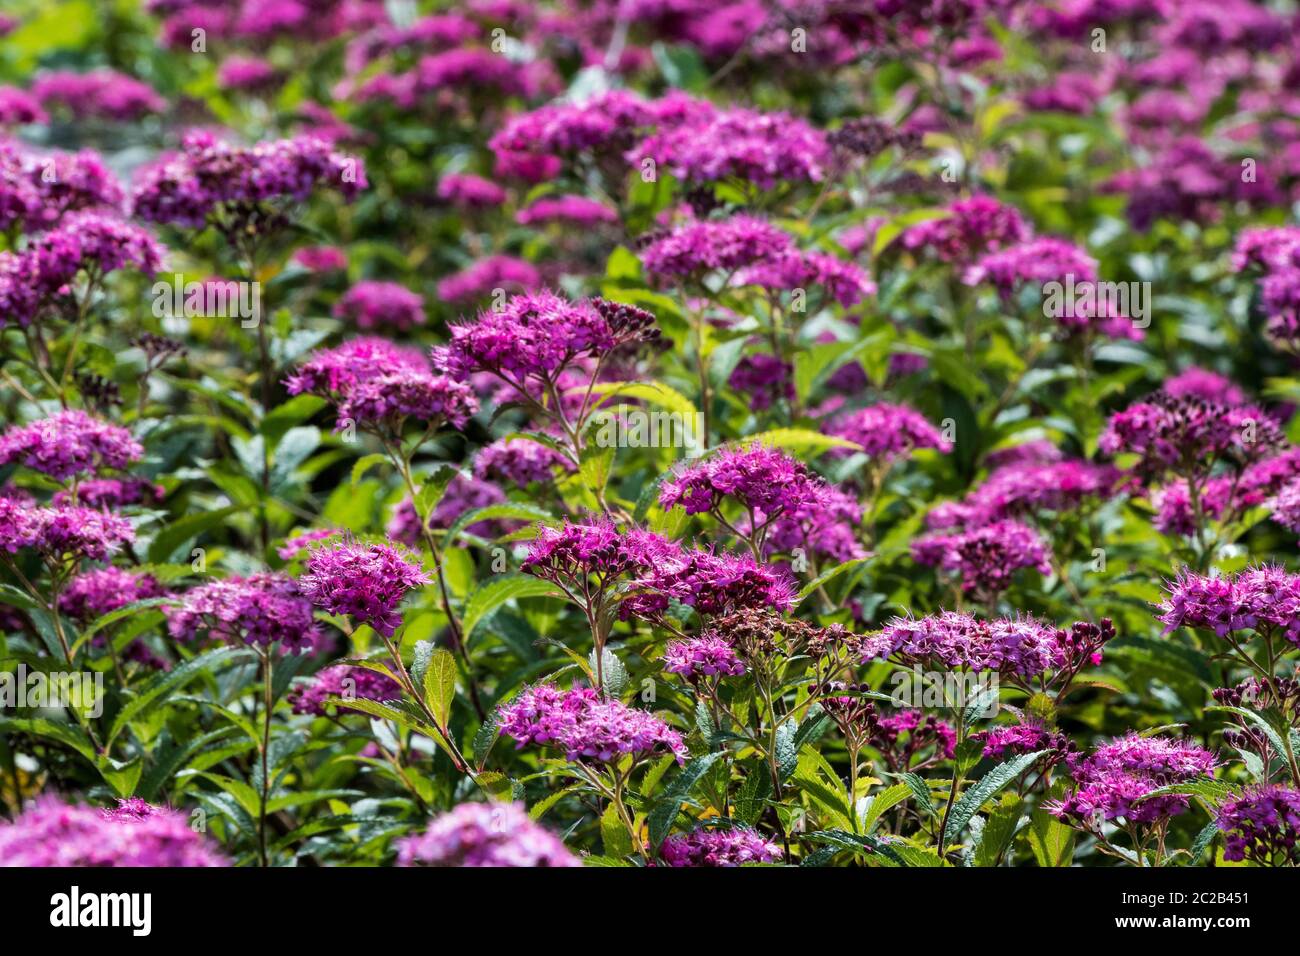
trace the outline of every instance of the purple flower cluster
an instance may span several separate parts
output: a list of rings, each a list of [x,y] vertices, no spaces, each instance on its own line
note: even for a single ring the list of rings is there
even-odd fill
[[[1050,550],[1039,534],[1032,528],[1018,521],[1006,519],[953,534],[933,534],[914,539],[911,548],[913,560],[922,565],[935,566],[960,576],[963,590],[986,599],[1009,588],[1016,571],[1031,567],[1045,575],[1051,573]]]
[[[550,685],[536,685],[523,690],[500,710],[500,733],[517,741],[520,748],[528,744],[562,749],[569,760],[582,760],[607,763],[628,755],[644,757],[658,753],[672,755],[682,764],[688,752],[680,734],[649,712],[630,707],[615,699],[607,699],[591,688],[575,688],[564,692]]]
[[[365,331],[384,327],[405,331],[425,324],[426,318],[422,298],[396,282],[378,281],[363,281],[354,285],[339,299],[334,308],[334,315]]]
[[[250,211],[271,202],[303,202],[320,186],[334,186],[347,200],[356,197],[367,185],[361,160],[335,152],[326,141],[308,136],[259,143],[251,148],[226,144],[205,131],[187,134],[180,153],[166,158],[142,173],[132,198],[134,214],[151,221],[201,229],[212,217],[235,216],[247,224],[256,220],[250,218]]]
[[[366,667],[339,664],[322,669],[307,682],[294,687],[287,696],[295,714],[325,716],[328,712],[327,700],[332,698],[359,699],[382,702],[401,699],[401,686],[391,677]]]
[[[66,410],[28,425],[9,429],[0,438],[0,463],[17,463],[64,482],[78,475],[92,475],[102,468],[122,469],[143,456],[143,449],[125,428],[94,418],[81,410]]]
[[[670,835],[661,846],[660,853],[665,863],[671,867],[735,867],[747,864],[773,863],[782,860],[782,852],[779,846],[767,840],[753,830],[738,827],[730,829],[698,829],[689,833]]]
[[[404,838],[398,842],[398,865],[404,866],[473,867],[580,867],[582,862],[570,852],[561,840],[533,821],[521,805],[512,803],[463,803],[433,819],[423,833]]]
[[[80,560],[105,561],[134,540],[134,530],[129,522],[118,516],[95,508],[73,507],[42,508],[7,497],[0,497],[0,548],[12,554],[23,549],[32,549],[41,553],[47,560],[60,564],[66,561],[76,562]]]
[[[953,446],[921,414],[907,406],[882,402],[852,412],[833,421],[827,428],[828,434],[851,441],[860,446],[866,454],[875,459],[890,461],[906,456],[916,449],[936,449],[947,454]],[[834,448],[828,453],[833,457],[845,457],[856,452],[852,449]]]
[[[110,811],[66,804],[56,797],[44,796],[11,822],[0,822],[0,867],[224,867],[230,863],[207,838],[190,828],[186,815],[178,811],[152,807],[147,812],[135,805]]]
[[[179,596],[180,606],[166,608],[168,631],[172,638],[184,641],[193,641],[205,636],[232,644],[241,643],[268,648],[279,642],[287,651],[309,651],[319,642],[320,632],[313,618],[312,605],[295,581],[280,574],[259,573],[246,577],[234,577],[201,585]]]
[[[782,113],[762,113],[745,109],[731,109],[678,124],[654,134],[627,153],[629,160],[639,164],[648,157],[680,179],[692,184],[736,180],[767,190],[773,188],[778,181],[819,182],[825,177],[831,158],[825,135],[799,119]]]
[[[739,502],[751,516],[759,512],[769,520],[791,511],[809,506],[814,502],[820,483],[802,463],[775,449],[755,445],[745,448],[728,448],[680,468],[660,485],[659,504],[666,510],[681,506],[689,514],[718,512],[725,497]]]
[[[482,311],[474,323],[450,326],[451,343],[435,351],[435,363],[457,378],[464,379],[476,372],[490,372],[527,396],[552,387],[560,374],[580,358],[599,358],[618,347],[654,337],[653,317],[641,310],[597,299],[574,303],[547,291],[510,297],[502,309]]]
[[[1032,516],[1041,511],[1066,512],[1076,510],[1088,499],[1106,499],[1117,489],[1120,473],[1112,467],[1079,460],[1065,460],[1045,463],[1036,462],[1003,464],[959,503],[951,503],[937,507],[926,518],[930,528],[945,528],[957,525],[973,528],[1021,515]]]
[[[461,271],[441,280],[437,288],[439,298],[449,302],[467,302],[482,298],[497,288],[514,293],[529,292],[540,288],[542,284],[541,275],[535,266],[521,259],[505,255],[494,255],[480,259]]]
[[[968,286],[990,281],[1003,295],[1009,295],[1025,285],[1041,286],[1050,282],[1066,282],[1071,276],[1076,283],[1096,282],[1098,264],[1082,249],[1069,241],[1048,237],[1038,237],[985,255],[965,271],[963,280]]]
[[[1219,637],[1243,630],[1279,633],[1300,647],[1300,575],[1291,574],[1280,567],[1266,565],[1246,569],[1233,575],[1207,576],[1184,570],[1168,587],[1169,595],[1160,606],[1160,619],[1165,625],[1166,634],[1182,626],[1213,631]]]
[[[641,259],[647,271],[658,276],[685,278],[715,271],[734,271],[779,259],[795,252],[792,238],[780,229],[761,219],[746,215],[737,215],[725,220],[691,220],[668,233],[654,238],[641,251]]]
[[[311,553],[299,582],[302,595],[331,614],[349,616],[359,623],[368,624],[385,636],[391,637],[402,621],[397,609],[406,591],[426,585],[429,580],[412,557],[390,546],[346,541],[338,544],[318,548]]]
[[[946,207],[944,217],[927,220],[907,228],[901,235],[902,246],[910,250],[927,250],[940,260],[948,262],[968,262],[980,255],[1029,239],[1030,229],[1016,209],[988,196],[979,195],[959,200]]]
[[[1089,757],[1070,759],[1070,773],[1077,786],[1063,800],[1045,807],[1057,817],[1089,825],[1100,819],[1111,821],[1121,818],[1130,823],[1153,824],[1186,811],[1190,798],[1182,794],[1148,797],[1153,792],[1164,787],[1211,778],[1216,766],[1216,756],[1189,741],[1131,733],[1097,748]]]
[[[64,109],[77,119],[98,119],[124,122],[138,120],[148,115],[162,112],[166,107],[166,101],[146,84],[113,70],[103,69],[84,73],[61,71],[48,73],[38,78],[32,85],[32,94],[47,110]]]
[[[619,219],[618,211],[607,204],[577,194],[538,198],[516,214],[516,222],[525,226],[540,226],[548,224],[568,224],[581,227],[592,228],[602,224],[617,223]]]
[[[834,486],[824,484],[818,486],[803,504],[786,510],[768,525],[764,542],[764,553],[768,555],[779,553],[790,554],[801,547],[807,555],[814,555],[841,562],[868,556],[855,534],[862,521],[862,507],[852,495]]]
[[[1224,858],[1229,861],[1250,861],[1260,865],[1283,866],[1300,864],[1300,850],[1296,849],[1300,836],[1300,791],[1276,784],[1248,788],[1242,795],[1223,804],[1217,816],[1218,829],[1225,835]]]
[[[408,419],[434,424],[445,421],[457,428],[463,428],[470,417],[478,411],[478,399],[468,385],[447,376],[412,370],[400,370],[360,381],[346,391],[337,407],[338,428],[342,429],[349,422],[364,428],[384,430],[400,435],[402,423]]]
[[[943,612],[923,618],[893,618],[880,632],[865,643],[862,653],[863,662],[893,657],[908,663],[919,663],[939,669],[964,669],[978,672],[991,671],[1028,680],[1047,672],[1078,667],[1083,660],[1097,660],[1100,648],[1076,640],[1073,630],[1059,629],[1030,618],[981,620],[959,612]]]
[[[481,450],[475,460],[474,473],[477,478],[515,485],[522,489],[534,482],[547,482],[553,479],[556,467],[570,473],[577,469],[568,456],[542,443],[525,438],[510,438],[496,441]]]
[[[285,382],[286,388],[291,395],[306,393],[329,397],[345,393],[358,383],[399,371],[428,372],[429,366],[421,352],[412,348],[405,348],[383,338],[364,336],[351,339],[334,348],[315,352],[309,359],[298,366]]]
[[[1190,396],[1174,396],[1164,392],[1156,392],[1143,401],[1135,403],[1112,416],[1097,445],[1104,454],[1132,453],[1140,456],[1139,470],[1146,475],[1158,475],[1172,468],[1184,476],[1201,472],[1218,458],[1249,462],[1262,459],[1282,446],[1283,438],[1275,420],[1261,409],[1248,405],[1226,405]]]
[[[138,601],[162,596],[166,593],[161,584],[151,575],[110,566],[84,572],[70,580],[59,597],[59,609],[74,619],[87,622]]]
[[[467,210],[491,208],[504,204],[506,197],[506,191],[492,181],[471,174],[460,173],[445,175],[439,182],[436,194],[438,198],[458,208]]]
[[[737,676],[745,673],[746,667],[737,656],[734,648],[724,639],[716,634],[683,641],[670,642],[666,647],[664,657],[664,670],[694,680],[702,677]]]

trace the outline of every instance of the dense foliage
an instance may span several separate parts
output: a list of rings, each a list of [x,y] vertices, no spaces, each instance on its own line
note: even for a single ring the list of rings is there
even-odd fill
[[[1293,4],[1227,0],[579,0],[435,2],[336,0],[12,0],[0,29],[0,865],[951,866],[1295,865],[1300,827],[1300,438],[1300,224],[1300,22]]]

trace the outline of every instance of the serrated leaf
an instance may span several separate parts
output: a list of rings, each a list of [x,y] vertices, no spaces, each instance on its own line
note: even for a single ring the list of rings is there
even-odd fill
[[[466,603],[462,626],[464,638],[468,642],[477,627],[509,601],[525,597],[558,596],[558,591],[554,585],[539,578],[524,574],[511,574],[499,576],[485,584],[474,592]]]
[[[444,648],[434,648],[431,653],[429,663],[423,678],[423,687],[426,701],[437,719],[440,727],[447,727],[456,691],[457,667],[454,655]]]
[[[647,827],[651,845],[656,851],[668,834],[683,804],[696,784],[717,760],[724,756],[724,752],[717,752],[689,760],[667,787],[647,819]]]
[[[943,838],[945,845],[956,842],[968,822],[983,805],[1028,768],[1047,751],[1040,750],[1021,755],[995,766],[961,796],[953,806],[944,829]]]

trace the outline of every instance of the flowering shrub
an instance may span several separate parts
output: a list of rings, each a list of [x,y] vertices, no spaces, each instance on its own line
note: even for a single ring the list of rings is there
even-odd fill
[[[0,206],[0,866],[1293,866],[1300,863],[1300,223],[1300,22],[1285,2],[1042,0],[434,3],[123,0],[104,16],[1,16]],[[5,690],[31,673],[87,676],[96,693],[33,702]]]

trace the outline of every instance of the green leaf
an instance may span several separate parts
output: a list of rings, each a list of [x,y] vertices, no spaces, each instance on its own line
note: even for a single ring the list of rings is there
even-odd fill
[[[25,733],[61,744],[71,749],[92,763],[96,763],[96,758],[94,745],[85,731],[76,725],[40,718],[9,718],[0,720],[0,731]]]
[[[861,566],[870,561],[870,557],[850,559],[824,572],[806,585],[799,591],[796,603],[800,603],[810,595],[830,581],[846,572]]]
[[[1042,803],[1061,799],[1066,789],[1064,782],[1058,781],[1052,788],[1032,813],[1028,834],[1028,842],[1040,867],[1068,867],[1072,863],[1075,838],[1075,832],[1042,807]]]
[[[457,673],[457,666],[454,654],[443,648],[435,648],[431,654],[428,666],[423,677],[423,686],[426,700],[437,719],[440,726],[444,728],[448,726],[451,708],[455,698]]]
[[[371,453],[357,460],[352,467],[350,483],[355,486],[364,474],[371,468],[378,464],[388,461],[388,455],[381,453]]]
[[[1003,795],[999,803],[988,816],[984,829],[982,839],[974,855],[974,865],[980,867],[994,867],[1014,839],[1024,806],[1023,800],[1016,795],[1008,793]]]
[[[476,628],[509,601],[520,598],[545,596],[556,597],[559,593],[554,585],[539,578],[524,574],[511,574],[497,577],[476,590],[466,603],[462,627],[465,640],[469,641]]]
[[[625,857],[632,853],[634,849],[632,840],[618,813],[617,807],[612,801],[601,817],[600,828],[605,855],[616,858]]]
[[[862,451],[862,447],[848,440],[827,435],[807,429],[797,428],[781,428],[760,433],[744,440],[746,444],[756,443],[771,447],[783,449],[798,457],[806,459],[814,459],[832,448],[845,448],[855,451]]]
[[[448,545],[452,544],[465,529],[481,521],[505,519],[515,519],[533,522],[555,522],[555,517],[551,512],[536,506],[520,502],[511,502],[486,506],[469,510],[461,514],[448,530],[445,540]]]
[[[232,515],[246,510],[237,506],[230,506],[211,511],[206,511],[185,516],[171,523],[155,536],[149,547],[148,560],[155,563],[164,563],[170,561],[175,551],[186,542],[204,532],[223,523]]]
[[[913,772],[905,772],[898,775],[912,792],[918,804],[923,811],[931,815],[937,814],[929,785],[924,778]]]
[[[81,634],[72,649],[74,657],[78,651],[94,634],[120,620],[130,617],[150,608],[166,605],[173,605],[177,603],[175,599],[159,597],[146,599],[134,602],[99,617],[85,630]]]
[[[657,851],[671,829],[672,825],[694,786],[718,759],[724,756],[724,752],[716,752],[690,760],[672,780],[649,815],[646,822],[652,848]]]
[[[899,783],[878,792],[871,797],[862,816],[860,827],[866,832],[870,832],[883,814],[908,798],[911,793],[911,788],[905,783]]]
[[[969,821],[982,806],[1028,768],[1047,751],[1042,750],[1018,756],[994,767],[960,797],[950,812],[943,835],[945,845],[955,842]]]
[[[135,690],[134,694],[117,714],[110,729],[106,742],[109,746],[131,721],[150,711],[163,695],[183,685],[206,671],[212,671],[219,665],[223,665],[253,657],[252,652],[245,648],[221,647],[198,656],[169,671],[158,674]]]

